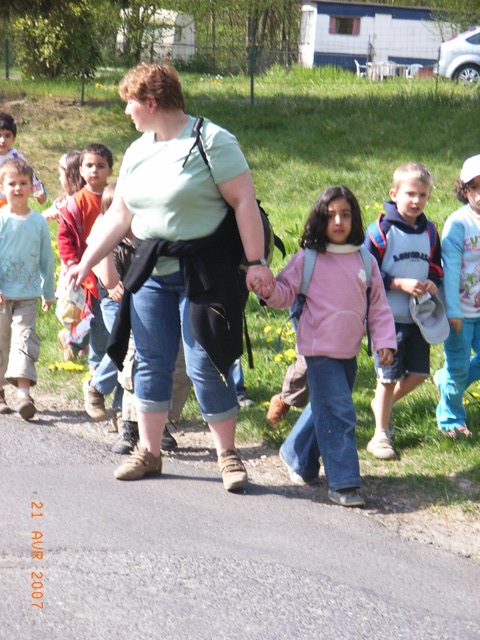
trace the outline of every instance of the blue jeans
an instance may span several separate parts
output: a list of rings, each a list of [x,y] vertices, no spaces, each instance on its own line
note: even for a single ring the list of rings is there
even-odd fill
[[[91,385],[103,395],[108,395],[115,390],[112,406],[115,409],[121,409],[122,404],[123,388],[117,383],[117,368],[111,360],[109,356],[105,354],[93,374],[91,380]],[[120,305],[109,297],[102,299],[100,303],[104,324],[108,332],[111,332],[116,315]]]
[[[232,373],[234,382],[236,389],[237,394],[242,393],[246,393],[246,390],[243,370],[241,360],[241,358],[237,358],[232,366]]]
[[[137,409],[146,412],[160,412],[169,411],[172,395],[172,379],[181,333],[184,346],[187,373],[193,383],[203,419],[210,423],[222,422],[238,414],[238,406],[235,387],[231,371],[225,382],[211,362],[207,354],[193,338],[190,324],[189,301],[185,294],[182,276],[180,272],[163,276],[151,276],[131,299],[131,321],[136,350],[136,359],[134,377],[134,384]]]
[[[100,301],[92,296],[92,309],[93,317],[90,324],[89,337],[89,352],[88,359],[90,371],[94,371],[99,365],[102,359],[105,355],[109,336],[109,332],[104,323],[100,305]]]
[[[281,449],[282,456],[290,466],[306,480],[316,478],[319,470],[319,456],[321,456],[331,490],[361,487],[359,463],[355,435],[356,414],[352,398],[352,393],[357,367],[356,358],[342,360],[319,356],[306,358],[308,379],[311,401],[300,417]]]
[[[445,366],[435,374],[435,381],[440,391],[440,400],[436,409],[437,422],[440,429],[446,432],[457,427],[466,427],[466,412],[463,403],[463,395],[469,385],[480,378],[480,319],[463,319],[461,332],[458,336],[452,329],[444,344],[445,358]],[[471,356],[472,349],[475,355]]]
[[[283,460],[298,474],[307,482],[314,480],[318,476],[320,469],[320,453],[315,432],[315,426],[312,413],[311,404],[308,403],[301,414],[287,438],[282,445],[280,449],[280,454]]]

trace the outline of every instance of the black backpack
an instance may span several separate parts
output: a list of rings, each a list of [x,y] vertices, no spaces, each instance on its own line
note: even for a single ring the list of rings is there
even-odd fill
[[[281,252],[283,258],[286,258],[286,250],[283,242],[275,233],[268,217],[259,200],[257,200],[258,207],[262,222],[265,241],[264,256],[269,265],[272,260],[275,247]],[[203,160],[211,172],[211,168],[205,151],[201,137],[201,129],[205,118],[199,116],[195,120],[192,130],[191,138],[194,137],[194,142],[182,166],[184,167],[195,147],[197,147]],[[244,253],[240,262],[240,268],[245,270],[249,267],[246,266],[247,261]]]

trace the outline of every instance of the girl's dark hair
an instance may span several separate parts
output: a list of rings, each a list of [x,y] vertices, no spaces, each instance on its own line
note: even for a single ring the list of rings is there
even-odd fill
[[[356,198],[353,194],[346,186],[340,185],[325,189],[316,200],[304,227],[304,232],[300,242],[301,248],[311,248],[316,250],[321,253],[325,253],[328,242],[327,233],[326,235],[328,219],[328,207],[331,202],[340,198],[345,198],[351,207],[352,221],[352,225],[351,232],[347,238],[347,242],[354,245],[359,246],[364,242],[365,236],[362,219],[360,206]]]
[[[468,204],[468,198],[467,194],[468,190],[468,184],[457,178],[454,185],[454,190],[456,194],[458,200],[464,204]]]

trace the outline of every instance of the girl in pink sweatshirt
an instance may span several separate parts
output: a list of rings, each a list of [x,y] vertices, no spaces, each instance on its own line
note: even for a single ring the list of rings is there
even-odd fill
[[[281,448],[280,455],[290,472],[291,478],[298,484],[311,482],[318,476],[320,455],[329,484],[328,498],[341,506],[364,506],[365,502],[357,490],[361,485],[359,464],[355,438],[356,416],[352,398],[352,392],[357,368],[356,358],[366,331],[367,287],[365,267],[359,249],[364,240],[364,232],[359,204],[351,191],[345,186],[334,186],[326,189],[317,199],[305,225],[301,243],[302,249],[309,248],[318,251],[313,273],[297,328],[297,352],[306,358],[311,401]],[[369,331],[374,347],[383,363],[391,363],[396,346],[394,319],[386,299],[384,287],[376,261],[372,259],[368,319]],[[300,291],[305,255],[305,251],[301,250],[293,256],[287,265],[277,277],[273,289],[259,287],[258,292],[268,305],[274,308],[288,308]]]

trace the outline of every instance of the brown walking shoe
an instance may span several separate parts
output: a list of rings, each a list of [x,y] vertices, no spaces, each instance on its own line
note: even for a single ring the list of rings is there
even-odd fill
[[[84,399],[84,404],[85,410],[89,416],[91,418],[96,421],[100,421],[105,419],[107,414],[105,406],[105,400],[103,395],[94,387],[90,386],[90,379],[85,381],[83,385]]]
[[[36,408],[33,400],[31,396],[28,396],[21,398],[18,405],[17,410],[20,416],[25,420],[29,420],[35,416],[36,412]]]
[[[12,409],[7,405],[5,397],[5,393],[4,389],[0,389],[0,415],[12,414]]]
[[[239,488],[249,481],[246,470],[236,450],[226,450],[219,456],[219,464],[224,488],[228,491],[233,491]]]
[[[280,394],[275,394],[271,399],[269,408],[267,414],[267,421],[273,426],[278,425],[283,419],[290,409],[290,405],[286,404],[282,399]]]
[[[119,480],[136,480],[144,478],[147,474],[161,474],[162,470],[162,460],[161,453],[157,458],[145,448],[141,447],[132,451],[127,460],[116,469],[114,473],[115,478]]]

